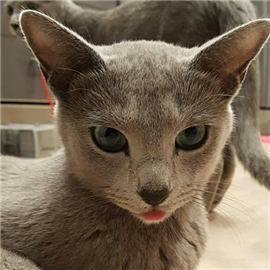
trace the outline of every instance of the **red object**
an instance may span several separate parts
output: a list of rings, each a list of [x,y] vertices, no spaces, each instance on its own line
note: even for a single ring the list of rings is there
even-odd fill
[[[149,221],[157,221],[163,219],[165,215],[165,212],[156,210],[153,209],[153,210],[146,212],[142,214],[143,218]]]
[[[41,80],[43,88],[44,94],[50,106],[51,115],[53,116],[54,114],[54,103],[52,99],[51,98],[49,89],[47,85],[46,80],[43,74],[41,72]]]
[[[261,136],[261,140],[263,143],[270,144],[270,136]]]

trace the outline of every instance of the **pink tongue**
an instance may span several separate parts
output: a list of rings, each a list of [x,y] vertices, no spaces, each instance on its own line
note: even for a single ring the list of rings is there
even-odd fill
[[[143,213],[142,216],[147,220],[158,220],[162,219],[165,215],[165,212],[162,211],[152,210],[151,211]]]

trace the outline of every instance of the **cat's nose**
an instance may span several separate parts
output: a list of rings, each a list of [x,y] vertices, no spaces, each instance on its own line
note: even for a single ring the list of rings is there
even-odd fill
[[[19,25],[17,24],[11,24],[11,27],[15,30],[17,30],[19,27]]]
[[[169,189],[165,188],[164,189],[156,191],[140,190],[142,191],[138,192],[139,194],[146,203],[152,205],[152,206],[156,206],[163,202],[168,196],[169,194]]]

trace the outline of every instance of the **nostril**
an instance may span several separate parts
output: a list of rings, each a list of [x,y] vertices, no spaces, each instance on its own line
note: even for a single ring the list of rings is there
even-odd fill
[[[152,206],[156,206],[161,203],[167,198],[169,194],[169,190],[167,188],[162,190],[154,191],[142,190],[139,192],[138,192],[139,194],[146,203],[152,205]]]
[[[17,30],[19,27],[19,25],[17,24],[11,24],[12,28],[15,30]]]

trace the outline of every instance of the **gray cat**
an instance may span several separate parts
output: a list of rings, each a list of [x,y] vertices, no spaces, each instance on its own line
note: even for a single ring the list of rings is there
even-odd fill
[[[223,157],[223,150],[229,139],[233,123],[233,115],[230,104],[239,91],[249,65],[259,52],[270,35],[270,20],[258,20],[244,25],[199,47],[188,49],[158,41],[123,42],[109,46],[96,46],[89,44],[77,35],[52,19],[35,11],[24,11],[21,16],[21,27],[29,46],[37,58],[48,82],[57,99],[57,121],[64,148],[53,156],[42,161],[28,161],[7,157],[2,158],[2,216],[1,220],[3,256],[2,269],[16,269],[17,260],[8,259],[18,253],[17,259],[28,264],[30,259],[34,264],[31,269],[76,270],[106,269],[119,270],[195,270],[204,249],[206,240],[206,213],[202,196],[206,185],[216,177]]]
[[[44,1],[32,2],[30,7],[29,2],[7,1],[7,13],[12,7],[11,22],[18,34],[18,19],[20,8],[33,8],[38,9],[50,15],[71,28],[90,41],[95,44],[111,44],[125,40],[160,40],[190,48],[191,47],[200,45],[232,28],[256,18],[253,5],[248,1],[131,1],[127,2],[113,9],[106,11],[99,11],[88,9],[83,9],[71,1],[64,0],[60,1]],[[250,67],[238,98],[234,99],[233,106],[236,117],[235,131],[232,137],[232,142],[239,160],[254,178],[269,189],[270,185],[270,161],[261,144],[258,126],[258,95],[259,91],[258,68],[257,62],[255,60]],[[209,198],[210,202],[208,208],[212,209],[218,204],[229,185],[234,171],[234,152],[229,146],[225,151],[223,160],[219,171],[220,177],[218,181],[208,188],[212,191],[218,189],[221,193]]]

